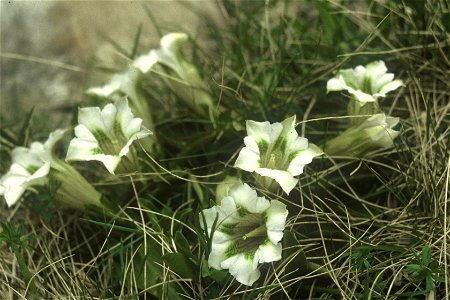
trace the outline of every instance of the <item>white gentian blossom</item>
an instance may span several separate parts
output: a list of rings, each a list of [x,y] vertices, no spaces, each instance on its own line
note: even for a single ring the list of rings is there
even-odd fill
[[[47,176],[50,170],[50,162],[46,162],[41,159],[42,154],[44,151],[43,143],[35,142],[31,144],[30,148],[22,147],[15,148],[12,152],[12,164],[9,171],[0,179],[0,195],[3,195],[9,207],[16,203],[20,198],[26,189],[32,186],[45,184],[48,180]]]
[[[226,178],[216,186],[216,199],[218,204],[220,204],[221,199],[228,195],[229,192],[232,187],[237,185],[242,184],[242,182],[238,177],[232,176],[226,176]]]
[[[228,269],[230,273],[239,282],[246,285],[251,285],[261,276],[257,264],[281,260],[282,246],[280,242],[282,238],[288,212],[284,204],[276,200],[269,201],[263,197],[258,197],[256,192],[246,184],[241,184],[231,188],[227,196],[221,200],[221,204],[205,210],[199,215],[204,217],[205,229],[212,240],[211,250],[208,260],[209,266],[219,270]]]
[[[167,34],[162,37],[160,41],[160,49],[151,49],[148,54],[140,56],[134,61],[133,66],[145,74],[151,71],[154,74],[162,75],[162,77],[175,94],[176,94],[192,109],[200,115],[212,117],[214,112],[213,110],[214,106],[211,97],[207,91],[207,87],[201,78],[197,68],[191,63],[187,61],[182,53],[181,48],[182,44],[188,40],[188,36],[184,33],[177,32]]]
[[[394,80],[394,74],[388,73],[385,63],[381,60],[370,63],[364,67],[360,65],[353,69],[340,70],[334,78],[330,79],[327,83],[327,92],[346,90],[358,101],[360,106],[364,106],[367,102],[376,102],[378,98],[385,97],[388,92],[395,90],[401,86],[403,86],[403,82],[400,80]]]
[[[153,130],[153,120],[148,101],[143,96],[140,84],[143,77],[143,75],[139,68],[137,68],[131,65],[125,72],[119,74],[115,74],[111,79],[109,83],[103,86],[95,87],[91,88],[86,91],[87,94],[95,95],[100,97],[118,100],[126,95],[137,114],[143,119],[143,123],[146,128]]]
[[[80,108],[78,114],[78,120],[79,124],[75,128],[75,137],[70,143],[66,158],[67,161],[85,161],[96,160],[102,162],[108,171],[113,174],[121,159],[129,153],[131,144],[136,140],[144,138],[152,133],[142,126],[142,119],[134,117],[129,106],[126,98],[122,98],[114,104],[107,104],[101,111],[99,107],[90,107]]]
[[[114,75],[111,79],[109,83],[103,86],[89,88],[86,93],[95,95],[106,98],[112,97],[115,94],[124,94],[131,98],[137,98],[137,94],[136,87],[139,78],[141,74],[139,69],[135,68],[129,68],[126,72]]]
[[[321,150],[313,144],[309,144],[307,139],[303,137],[299,137],[295,129],[296,117],[295,115],[280,123],[258,122],[250,120],[246,121],[247,135],[244,139],[245,146],[240,152],[235,164],[236,167],[249,172],[254,172],[265,178],[257,177],[262,185],[270,189],[274,180],[279,184],[285,193],[289,194],[299,180],[293,177],[303,173],[304,166],[310,163],[314,157],[323,154]]]
[[[43,144],[39,142],[33,142],[29,148],[25,147],[17,147],[12,152],[12,164],[9,171],[0,180],[0,195],[4,196],[8,206],[15,204],[26,190],[33,186],[46,184],[51,177],[61,183],[56,193],[57,200],[68,206],[79,209],[83,209],[88,205],[93,205],[99,207],[103,207],[100,202],[101,196],[74,168],[58,158],[53,152],[55,145],[64,135],[66,130],[58,129],[50,134],[48,140]]]
[[[399,135],[399,131],[392,129],[399,123],[399,118],[387,116],[383,113],[379,113],[370,117],[358,125],[354,125],[330,141],[326,143],[324,152],[329,155],[350,156],[362,157],[363,156],[370,151],[382,148],[388,148],[393,146],[394,139]]]

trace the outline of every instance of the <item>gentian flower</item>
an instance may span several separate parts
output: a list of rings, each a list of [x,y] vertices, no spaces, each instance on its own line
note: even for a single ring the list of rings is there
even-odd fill
[[[360,65],[353,69],[340,70],[334,78],[330,79],[327,83],[327,92],[346,90],[359,102],[360,106],[364,106],[367,102],[376,102],[378,98],[385,97],[388,92],[395,90],[401,86],[403,86],[403,82],[400,80],[394,80],[394,74],[388,73],[385,63],[381,60],[370,63],[365,67]]]
[[[251,285],[261,276],[257,264],[281,260],[282,246],[280,242],[282,238],[288,212],[284,204],[276,200],[270,201],[262,197],[258,197],[256,191],[252,189],[246,184],[241,184],[231,188],[228,195],[221,200],[221,204],[208,209],[203,210],[204,220],[208,234],[212,240],[211,250],[208,260],[209,266],[219,270],[228,269],[230,273],[239,282],[246,285]]]
[[[351,127],[326,144],[324,152],[329,155],[350,156],[362,157],[370,151],[382,148],[390,148],[393,144],[393,140],[399,135],[399,131],[392,129],[399,123],[399,118],[389,117],[382,113],[371,116],[360,124]]]
[[[122,98],[115,104],[107,104],[101,111],[99,107],[87,107],[79,109],[78,118],[79,125],[75,127],[75,137],[70,143],[66,158],[67,161],[85,161],[96,160],[102,162],[110,173],[114,174],[114,171],[123,157],[129,153],[130,147],[135,140],[144,138],[152,133],[142,126],[142,119],[134,117],[130,109],[126,98]]]
[[[42,185],[46,184],[50,178],[55,179],[61,183],[56,193],[56,199],[66,205],[79,209],[83,209],[88,205],[93,205],[99,207],[103,207],[100,201],[101,196],[73,167],[56,157],[53,151],[55,145],[64,135],[66,131],[60,129],[51,133],[47,141],[43,144],[39,142],[33,142],[29,148],[25,147],[18,147],[13,150],[12,155],[13,164],[11,166],[9,172],[4,175],[0,180],[0,195],[4,196],[8,206],[15,204],[26,190],[33,186]]]
[[[160,48],[151,50],[148,54],[140,56],[134,61],[133,66],[137,68],[145,74],[151,71],[156,74],[162,75],[165,81],[174,93],[178,95],[189,107],[201,116],[206,116],[213,117],[214,111],[213,103],[211,97],[207,91],[207,87],[201,78],[197,69],[194,65],[187,61],[181,51],[182,44],[189,38],[185,33],[169,33],[162,37],[160,41]]]
[[[118,100],[124,96],[126,96],[131,102],[134,109],[140,117],[142,117],[144,126],[149,129],[153,130],[153,121],[148,101],[143,97],[140,84],[143,77],[143,75],[139,68],[131,66],[124,73],[116,74],[112,77],[109,83],[103,86],[95,87],[91,88],[86,91],[87,94],[95,95],[100,97]]]
[[[279,184],[285,193],[289,194],[299,180],[293,177],[303,173],[304,166],[310,163],[314,157],[323,154],[321,150],[313,144],[309,144],[307,139],[303,137],[299,137],[295,129],[296,118],[295,115],[280,123],[258,122],[249,120],[246,122],[247,134],[249,135],[244,138],[245,147],[241,150],[235,164],[236,167],[249,172],[254,172],[263,177],[257,177],[258,182],[267,188],[272,188],[273,179]]]
[[[7,205],[10,207],[18,201],[25,190],[32,186],[39,185],[44,185],[48,180],[47,176],[50,170],[50,162],[46,162],[41,159],[44,148],[43,143],[35,142],[31,144],[30,148],[20,147],[15,148],[12,152],[12,159],[13,163],[10,168],[10,169],[0,180],[0,195],[4,195]]]

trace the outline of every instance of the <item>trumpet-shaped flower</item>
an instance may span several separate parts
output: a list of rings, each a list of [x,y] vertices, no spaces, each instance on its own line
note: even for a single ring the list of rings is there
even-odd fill
[[[261,176],[269,178],[263,179],[262,184],[269,189],[274,179],[279,184],[285,193],[289,194],[299,180],[293,177],[303,173],[304,166],[310,163],[314,157],[323,154],[321,150],[313,144],[309,144],[307,139],[303,137],[299,137],[295,129],[296,116],[295,115],[280,123],[258,122],[249,120],[246,122],[247,134],[249,135],[244,138],[245,147],[240,152],[234,166],[249,172],[255,172]]]
[[[386,64],[382,61],[376,61],[366,65],[366,67],[360,65],[353,69],[340,70],[334,78],[330,79],[327,83],[327,92],[346,90],[358,101],[360,106],[364,106],[367,102],[376,102],[379,97],[385,97],[387,93],[396,89],[403,85],[402,80],[394,80],[394,74],[387,72]]]
[[[105,98],[112,98],[116,97],[119,99],[125,95],[130,100],[132,105],[138,114],[143,119],[143,123],[146,128],[153,129],[153,120],[148,102],[142,96],[140,84],[143,75],[139,68],[130,66],[126,72],[114,75],[111,79],[109,83],[103,86],[95,87],[89,89],[85,92],[88,94],[94,95]]]
[[[128,154],[131,145],[135,140],[143,138],[151,134],[151,132],[142,126],[142,119],[134,117],[130,109],[126,98],[122,98],[115,104],[107,104],[101,111],[99,107],[87,107],[79,109],[78,118],[79,125],[75,127],[75,137],[70,143],[66,158],[67,161],[85,161],[96,160],[102,162],[109,172],[113,174],[122,157]]]
[[[119,74],[115,74],[111,79],[109,83],[103,86],[96,87],[90,88],[86,91],[89,94],[97,95],[98,96],[108,98],[115,94],[123,94],[127,95],[130,99],[134,99],[138,98],[136,89],[138,82],[138,80],[141,74],[140,70],[136,68],[129,68],[126,72]]]
[[[328,155],[350,156],[363,157],[367,152],[381,148],[387,148],[393,146],[393,140],[399,135],[399,131],[392,129],[399,123],[399,118],[389,117],[382,113],[370,117],[360,124],[351,127],[326,144],[325,151]]]
[[[9,171],[0,179],[0,195],[4,196],[7,204],[9,207],[16,203],[24,192],[27,189],[31,186],[38,185],[42,185],[46,183],[48,179],[47,176],[50,170],[50,162],[42,161],[42,155],[45,150],[43,144],[38,142],[35,142],[31,144],[30,148],[20,147],[15,148],[12,152],[12,164]]]
[[[196,67],[185,59],[181,51],[182,44],[189,38],[185,33],[169,33],[162,37],[160,43],[161,48],[151,50],[148,54],[140,56],[134,61],[133,66],[137,68],[144,74],[152,71],[157,74],[163,75],[164,79],[171,89],[192,109],[200,115],[205,116],[212,116],[213,110],[213,105],[211,97],[207,92],[207,88],[205,84],[202,80]]]
[[[29,148],[23,147],[18,147],[13,150],[12,155],[13,163],[8,173],[3,176],[0,180],[0,195],[4,196],[8,206],[15,204],[20,198],[24,191],[33,186],[46,184],[49,178],[53,178],[57,180],[61,183],[56,195],[57,199],[67,205],[79,209],[84,209],[86,205],[94,205],[102,208],[100,201],[101,195],[72,167],[55,156],[53,149],[55,145],[64,135],[66,130],[58,129],[50,134],[48,140],[43,144],[39,142],[33,142]]]
[[[203,210],[204,221],[208,234],[212,239],[211,251],[208,260],[208,265],[218,270],[228,269],[230,273],[239,282],[246,285],[251,285],[261,276],[257,264],[281,260],[282,247],[280,242],[282,238],[288,212],[284,204],[276,200],[270,201],[262,197],[258,197],[256,191],[252,189],[245,183],[231,188],[228,195],[222,199],[221,204],[208,209]]]

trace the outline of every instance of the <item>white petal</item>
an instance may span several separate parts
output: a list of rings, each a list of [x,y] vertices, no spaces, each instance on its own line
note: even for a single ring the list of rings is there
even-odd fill
[[[78,115],[78,120],[79,124],[86,126],[91,132],[95,130],[98,130],[102,132],[107,135],[108,135],[109,130],[106,126],[103,120],[102,112],[99,107],[85,107],[83,108],[79,108]]]
[[[131,138],[137,133],[141,130],[141,128],[143,120],[140,118],[133,118],[129,120],[125,122],[126,121],[121,121],[121,123],[122,131],[125,137],[129,139]]]
[[[266,263],[280,260],[282,257],[281,258],[282,251],[282,247],[281,243],[276,244],[276,245],[269,241],[267,241],[267,242],[259,246],[258,251],[257,249],[259,256],[259,263]]]
[[[70,143],[67,151],[66,158],[67,161],[76,160],[91,160],[91,157],[96,154],[101,153],[101,150],[97,142],[78,138],[73,138]]]
[[[58,129],[50,133],[49,137],[45,143],[44,144],[44,148],[48,150],[46,151],[52,151],[56,143],[60,141],[64,136],[67,131],[68,130]]]
[[[367,65],[366,66],[366,76],[368,76],[371,78],[378,78],[380,77],[387,72],[387,68],[384,62],[384,61],[379,60],[381,61],[376,61],[372,62]]]
[[[27,181],[28,183],[28,185],[33,185],[42,181],[42,177],[43,178],[47,176],[49,172],[51,167],[51,163],[49,162],[45,162],[41,167],[28,177]]]
[[[45,152],[43,146],[40,151],[34,150],[36,151],[32,151],[28,148],[22,147],[16,147],[12,152],[12,161],[20,165],[25,168],[34,167],[40,167],[43,163],[43,162],[40,157],[41,153]],[[35,147],[33,148],[36,148],[36,144]]]
[[[152,69],[154,65],[158,62],[158,56],[155,50],[151,50],[147,55],[144,55],[140,56],[134,61],[133,66],[137,68],[143,73],[145,74]]]
[[[118,155],[120,157],[122,157],[128,154],[129,150],[129,148],[131,145],[135,140],[143,138],[151,134],[151,133],[149,130],[145,129],[141,130],[141,131],[134,134],[123,147],[120,151]]]
[[[203,209],[203,214],[205,222],[206,222],[207,228],[211,228],[214,223],[217,216],[218,216],[218,212],[215,205],[211,208],[207,209]],[[202,229],[205,229],[204,226],[203,220],[202,213],[199,213],[200,219],[200,225]]]
[[[260,158],[259,153],[256,153],[252,150],[247,147],[244,147],[240,152],[238,157],[235,163],[235,167],[236,167],[249,172],[253,172],[254,171],[261,166],[260,163]]]
[[[75,127],[74,132],[76,137],[83,140],[95,143],[98,145],[98,143],[95,137],[94,136],[85,125],[80,124]]]
[[[244,254],[238,254],[227,259],[221,263],[221,267],[225,269],[229,269],[230,274],[235,277],[237,281],[241,283],[249,286],[253,284],[260,276],[260,272],[257,267],[258,259],[257,254],[253,258],[249,257]]]
[[[120,123],[122,132],[125,133],[124,129],[128,127],[130,122],[132,121],[134,117],[128,104],[128,101],[126,97],[119,99],[115,104],[116,110],[113,116],[115,119],[115,121]],[[136,132],[132,132],[128,137],[135,133]],[[135,131],[139,131],[139,127],[138,129]],[[142,119],[141,122],[142,124]]]
[[[280,241],[283,237],[284,233],[281,231],[271,230],[269,231],[268,229],[267,234],[268,238],[273,244],[276,241]]]
[[[23,193],[29,186],[36,185],[40,185],[44,184],[47,180],[47,175],[49,171],[50,167],[50,163],[46,163],[41,166],[35,173],[30,175],[27,170],[17,163],[13,163],[8,173],[3,176],[0,181],[0,194],[4,195],[6,201],[9,207],[15,203],[16,203]]]
[[[134,116],[128,104],[128,100],[126,98],[122,98],[116,103],[117,111],[115,118],[115,121],[120,123],[122,134],[128,139],[133,141],[147,136],[151,133],[149,130],[141,128],[142,123],[142,119],[138,118],[134,118]]]
[[[391,73],[387,73],[385,74],[384,74],[379,77],[371,78],[371,89],[372,93],[379,93],[383,86],[393,81],[394,76],[395,75]]]
[[[25,183],[28,177],[26,172],[19,172],[21,173],[25,173],[25,175],[21,174],[18,172],[14,172],[10,170],[8,173],[3,176],[0,180],[0,195],[4,195],[8,207],[9,207],[16,203],[20,198],[26,188]],[[16,167],[21,168],[20,166],[16,165]]]
[[[386,118],[386,123],[389,129],[390,128],[391,128],[395,126],[399,123],[400,118],[396,117],[392,117],[388,116]]]
[[[395,80],[383,86],[379,92],[379,94],[384,95],[391,91],[395,90],[401,86],[404,86],[403,81],[399,80]]]
[[[119,91],[121,86],[122,85],[124,80],[126,80],[125,76],[127,76],[124,74],[118,74],[114,75],[109,83],[103,86],[99,87],[94,87],[87,90],[86,93],[96,95],[101,97],[105,97],[105,98],[110,96],[114,93]]]
[[[302,137],[297,137],[297,138],[291,141],[288,141],[287,150],[288,148],[288,153],[290,154],[294,152],[307,149],[308,145],[308,141],[306,138]]]
[[[327,81],[327,93],[331,91],[339,91],[343,90],[347,88],[347,86],[342,76],[340,75]]]
[[[225,260],[227,259],[226,252],[226,250],[230,247],[231,243],[232,242],[218,243],[213,241],[212,248],[210,254],[208,258],[208,264],[209,266],[219,270],[223,269],[222,268],[221,263]],[[213,234],[215,235],[217,232]]]
[[[347,83],[351,83],[352,86],[357,89],[361,89],[367,75],[367,71],[366,67],[360,65],[353,69],[343,70],[342,73],[344,77],[347,77],[346,80]]]
[[[276,123],[271,124],[267,121],[263,122],[258,122],[250,120],[247,120],[246,123],[247,134],[254,139],[256,143],[260,143],[261,140],[269,144],[273,142],[277,139],[281,132],[283,128],[282,124]]]
[[[110,103],[109,103],[102,109],[101,114],[102,121],[106,129],[105,133],[112,139],[113,138],[112,133],[114,132],[114,128],[117,114],[117,108],[114,104]]]
[[[295,115],[293,116],[288,118],[283,121],[282,122],[283,129],[280,135],[280,137],[284,138],[286,142],[287,149],[284,149],[285,151],[289,149],[289,145],[290,147],[296,141],[298,137],[298,133],[295,129],[296,120],[296,116]]]
[[[165,50],[166,51],[175,52],[179,51],[179,50],[181,46],[188,38],[187,34],[180,32],[176,32],[174,33],[170,33],[163,36],[160,41],[161,48]]]
[[[288,211],[285,204],[277,200],[272,200],[270,204],[270,206],[265,212],[266,218],[267,218],[266,222],[266,226],[268,230],[272,230],[283,231],[285,227],[286,219],[288,215]],[[273,243],[277,243],[280,241],[277,241]]]
[[[20,198],[24,192],[25,190],[26,189],[22,186],[15,186],[17,187],[12,188],[14,187],[5,188],[4,192],[4,196],[8,207],[10,207],[16,203]]]
[[[365,93],[359,90],[357,90],[353,91],[349,90],[349,93],[353,94],[357,100],[361,102],[361,105],[363,105],[368,102],[375,102],[376,100],[377,99],[373,96]]]
[[[219,214],[218,225],[227,224],[233,224],[237,223],[241,220],[238,215],[237,212],[237,207],[234,198],[230,196],[227,196],[222,199],[220,206],[217,206],[217,210]]]
[[[262,176],[266,176],[271,178],[275,180],[281,187],[286,194],[289,194],[292,189],[294,188],[298,181],[298,179],[295,179],[289,172],[280,170],[276,170],[264,168],[259,168],[254,171]]]
[[[91,160],[96,160],[102,162],[108,171],[112,174],[114,174],[114,172],[120,162],[120,157],[115,156],[111,155],[98,154],[94,156],[93,155]]]
[[[260,155],[260,151],[258,145],[255,140],[251,137],[250,136],[246,136],[244,139],[244,143],[246,147],[259,155]]]
[[[288,212],[284,204],[277,200],[272,200],[270,207],[266,210],[265,214],[267,219],[266,220],[266,224],[268,236],[269,240],[274,244],[276,244],[282,239],[283,235],[283,231],[285,227],[286,219],[288,215]]]
[[[323,152],[316,146],[312,144],[309,144],[307,149],[303,150],[300,150],[298,153],[290,163],[288,168],[288,172],[293,176],[296,176],[302,174],[304,166],[312,162],[313,158],[322,154]]]
[[[96,142],[93,142],[77,138],[73,138],[70,142],[66,157],[66,161],[87,161],[96,160],[102,162],[110,173],[114,174],[114,171],[120,161],[120,157],[111,155],[107,155],[98,152],[101,151]]]
[[[381,114],[376,114],[372,116],[367,119],[362,123],[359,125],[359,129],[369,128],[379,126],[386,124],[386,115],[383,113],[379,113]]]
[[[265,211],[270,205],[269,201],[263,197],[258,197],[256,191],[251,188],[245,183],[234,187],[229,191],[229,196],[233,198],[235,202],[237,207],[242,207],[251,213],[261,213]]]

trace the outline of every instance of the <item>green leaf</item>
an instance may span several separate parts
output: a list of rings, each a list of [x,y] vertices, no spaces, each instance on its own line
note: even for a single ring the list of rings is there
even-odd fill
[[[192,260],[198,263],[198,260],[196,256],[192,254],[189,243],[182,233],[183,232],[177,231],[175,235],[175,243],[177,247],[177,250],[183,254],[188,257]]]
[[[168,253],[163,256],[162,259],[171,270],[179,275],[184,279],[196,279],[195,276],[194,271],[196,267],[190,260],[186,258],[186,256],[181,253]]]
[[[212,269],[210,269],[210,277],[215,281],[220,284],[224,284],[225,283],[227,278],[228,278],[228,273],[227,271]]]
[[[425,245],[422,250],[422,261],[424,266],[428,266],[430,264],[431,258],[431,250],[429,246],[427,245]]]
[[[207,260],[203,259],[201,267],[202,277],[205,278],[209,277],[215,281],[220,284],[224,284],[227,277],[228,272],[226,271],[221,270],[217,270],[213,268],[209,268],[209,264],[208,264]]]

